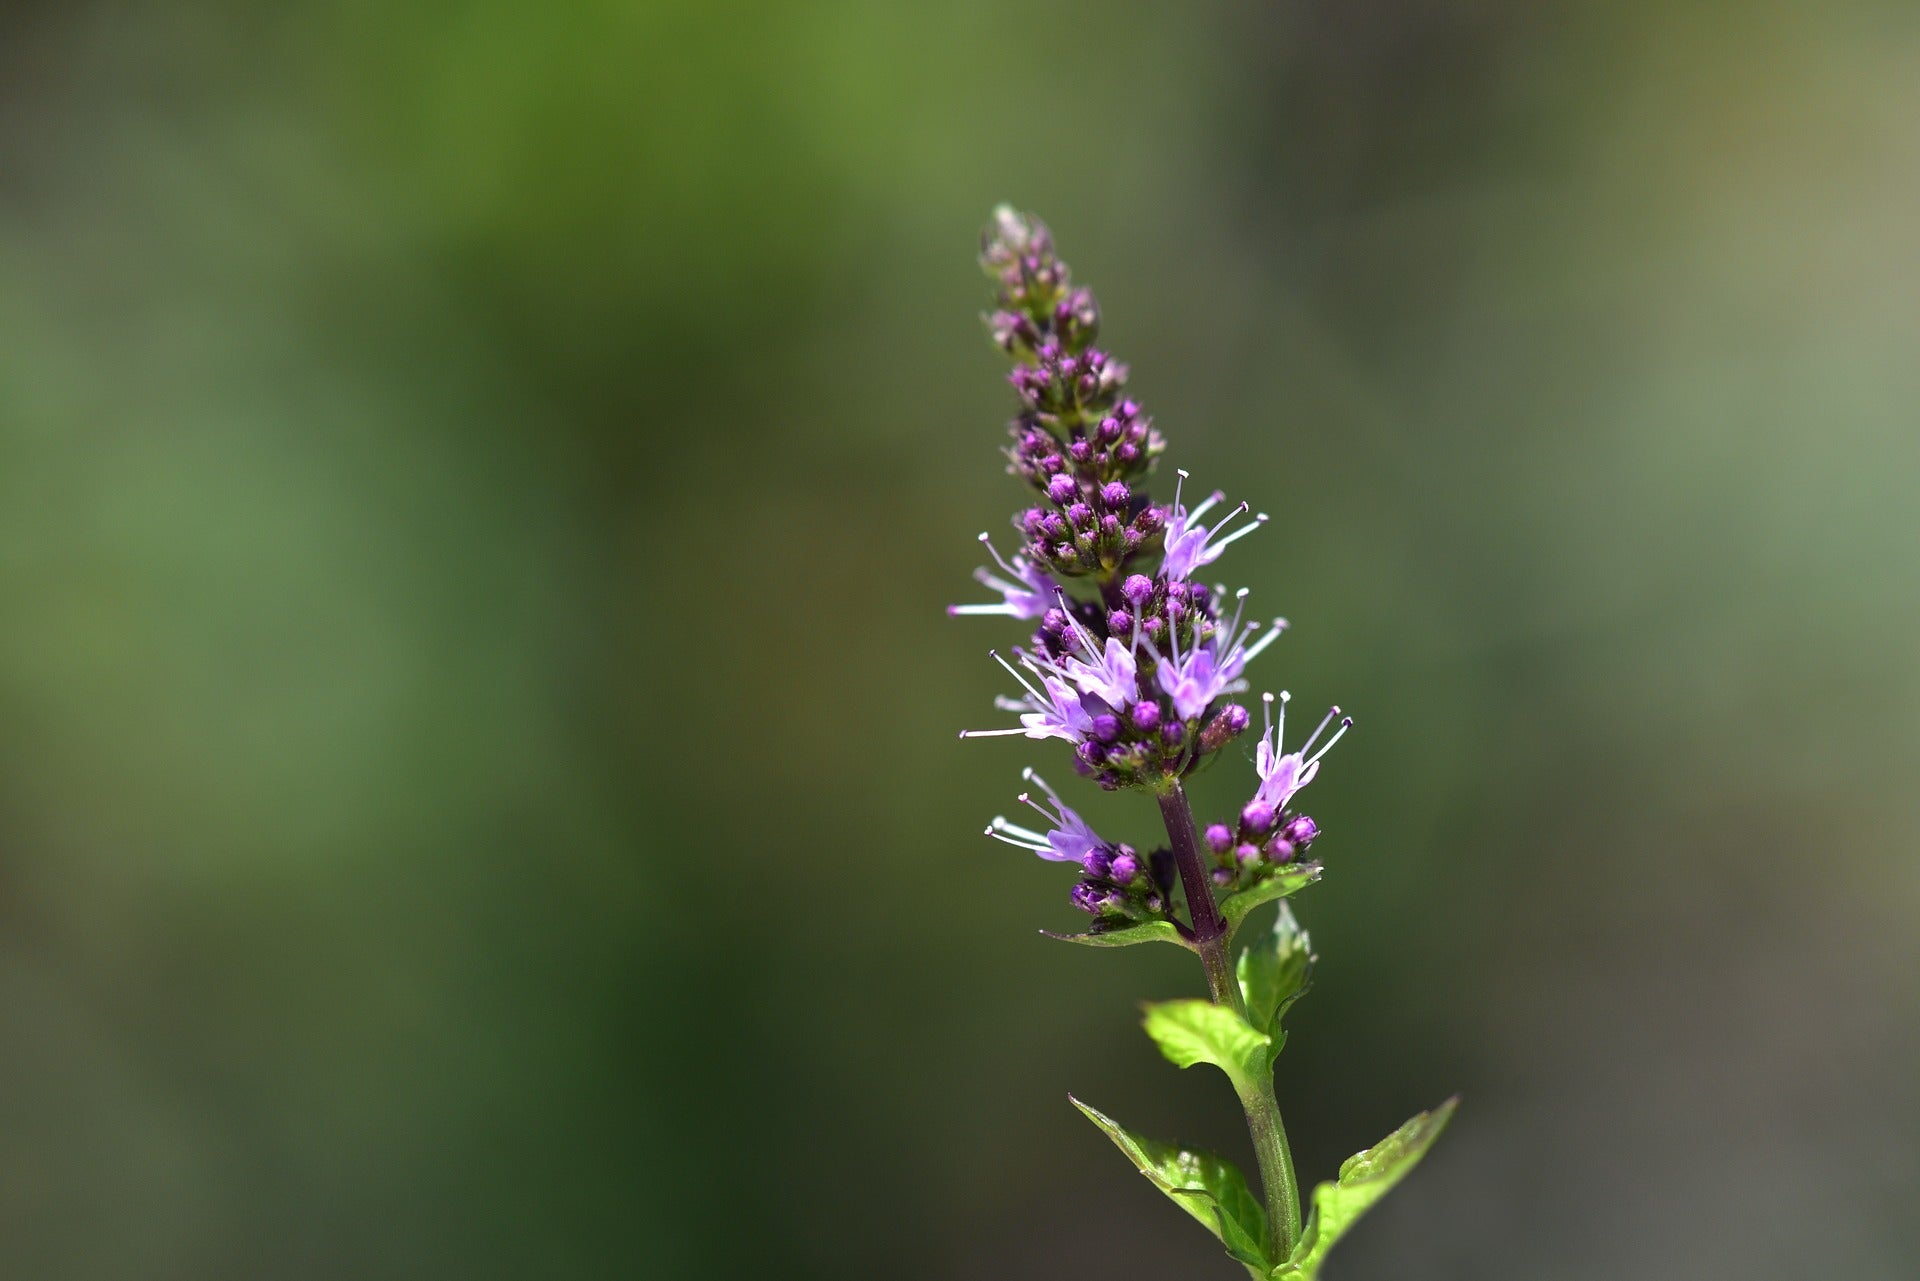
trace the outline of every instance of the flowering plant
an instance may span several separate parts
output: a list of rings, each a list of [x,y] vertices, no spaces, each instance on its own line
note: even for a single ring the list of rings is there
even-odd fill
[[[1074,769],[1106,790],[1141,789],[1155,796],[1168,845],[1144,852],[1105,839],[1031,768],[1019,800],[1038,816],[1021,824],[996,816],[986,834],[1080,871],[1070,901],[1092,918],[1085,933],[1053,936],[1097,948],[1167,942],[1199,956],[1211,997],[1148,1004],[1144,1029],[1178,1067],[1209,1064],[1225,1073],[1244,1109],[1258,1166],[1260,1193],[1223,1157],[1139,1137],[1091,1106],[1072,1100],[1162,1192],[1206,1227],[1255,1278],[1310,1281],[1347,1228],[1417,1163],[1449,1120],[1455,1100],[1415,1117],[1315,1189],[1306,1219],[1272,1080],[1287,1010],[1306,990],[1316,957],[1285,899],[1322,875],[1310,855],[1321,830],[1294,802],[1353,721],[1332,707],[1303,743],[1286,749],[1287,692],[1262,694],[1262,732],[1252,753],[1257,786],[1238,815],[1198,830],[1182,782],[1250,729],[1245,670],[1287,627],[1245,619],[1247,592],[1208,586],[1194,576],[1267,520],[1241,503],[1218,515],[1222,493],[1186,506],[1182,470],[1170,504],[1155,504],[1143,487],[1166,443],[1125,388],[1129,370],[1095,345],[1101,316],[1091,291],[1074,286],[1044,223],[1002,205],[983,236],[982,266],[997,284],[996,309],[984,318],[994,343],[1016,362],[1009,379],[1020,401],[1006,457],[1039,499],[1015,518],[1018,544],[1004,554],[982,533],[993,566],[976,574],[998,600],[950,607],[950,613],[1000,615],[1037,623],[1029,645],[993,655],[1020,691],[996,701],[1019,725],[962,732],[963,739],[1013,735],[1070,743]],[[1233,960],[1233,939],[1254,909],[1279,900],[1277,919]]]

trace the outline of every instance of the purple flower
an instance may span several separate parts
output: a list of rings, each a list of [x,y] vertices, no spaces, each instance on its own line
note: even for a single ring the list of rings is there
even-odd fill
[[[1016,847],[1026,849],[1049,861],[1085,863],[1089,855],[1107,845],[1074,811],[1063,803],[1054,789],[1029,768],[1022,776],[1043,790],[1051,803],[1051,810],[1024,792],[1017,798],[1048,821],[1052,829],[1044,834],[1013,824],[1002,816],[995,816],[985,833]]]
[[[1247,592],[1244,588],[1237,594],[1240,604],[1231,623],[1219,622],[1208,640],[1181,656],[1176,644],[1171,660],[1161,661],[1155,677],[1182,719],[1198,718],[1219,695],[1247,688],[1240,678],[1247,662],[1258,655],[1286,629],[1285,619],[1275,619],[1273,628],[1250,647],[1247,642],[1257,628],[1258,623],[1240,623]]]
[[[1174,659],[1162,661],[1156,672],[1157,683],[1172,701],[1177,714],[1182,720],[1198,717],[1229,683],[1215,667],[1210,649],[1202,645],[1190,651],[1184,660]]]
[[[1282,755],[1280,750],[1284,736],[1285,709],[1291,695],[1283,691],[1280,697],[1281,711],[1277,725],[1272,720],[1273,694],[1264,695],[1267,725],[1256,751],[1255,767],[1260,783],[1253,800],[1277,813],[1285,808],[1291,797],[1308,784],[1317,773],[1320,760],[1352,725],[1352,718],[1342,718],[1339,729],[1310,757],[1306,755],[1341,710],[1334,706],[1299,751]]]
[[[1210,529],[1199,522],[1205,513],[1224,498],[1224,493],[1216,491],[1190,511],[1181,503],[1180,490],[1189,473],[1181,468],[1174,503],[1165,525],[1163,574],[1169,581],[1182,582],[1196,570],[1217,560],[1228,545],[1256,529],[1268,519],[1264,512],[1255,516],[1254,522],[1222,538],[1218,537],[1221,531],[1237,517],[1249,509],[1243,502]]]
[[[1139,693],[1136,659],[1132,648],[1111,637],[1102,645],[1069,615],[1074,633],[1087,657],[1071,654],[1057,661],[1037,658],[1033,662],[1042,672],[1066,680],[1086,694],[1102,699],[1109,707],[1125,707],[1137,700]]]
[[[1004,615],[1018,619],[1031,619],[1043,616],[1059,590],[1045,569],[1023,554],[1016,552],[1011,559],[1002,556],[993,545],[989,534],[982,532],[978,538],[1008,578],[1003,580],[984,567],[975,571],[975,578],[985,586],[1002,594],[1003,601],[996,603],[948,606],[948,615]]]
[[[991,656],[1019,682],[1025,691],[1023,699],[1002,698],[995,701],[1004,710],[1020,713],[1021,728],[963,731],[959,737],[971,738],[1020,734],[1033,739],[1061,738],[1078,745],[1096,733],[1095,716],[1104,712],[1104,708],[1088,709],[1082,694],[1060,676],[1052,674],[1055,666],[1052,662],[1023,651],[1016,651],[1021,664],[1040,678],[1039,687],[996,652],[990,651]]]

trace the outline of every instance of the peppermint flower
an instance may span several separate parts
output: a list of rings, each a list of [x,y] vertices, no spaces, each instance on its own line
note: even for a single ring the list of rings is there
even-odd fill
[[[1035,619],[1045,614],[1052,596],[1058,589],[1045,569],[1023,554],[1016,552],[1010,559],[1003,556],[993,545],[989,534],[983,531],[978,538],[1010,581],[998,577],[985,567],[976,570],[975,578],[985,586],[1002,594],[1003,600],[997,603],[948,606],[948,615],[1004,615],[1018,619]]]
[[[982,533],[993,563],[974,575],[999,601],[950,607],[948,612],[1038,620],[1029,646],[991,654],[1021,688],[994,705],[1019,717],[1017,726],[962,732],[961,738],[1016,736],[1071,743],[1077,770],[1104,789],[1138,788],[1152,792],[1166,828],[1167,844],[1143,852],[1105,840],[1030,768],[1022,774],[1044,798],[1018,797],[1045,822],[1028,828],[996,815],[985,834],[1050,862],[1077,865],[1069,902],[1092,918],[1076,941],[1106,946],[1175,941],[1200,956],[1212,997],[1202,1037],[1198,1000],[1149,1007],[1148,1030],[1176,1062],[1191,1062],[1196,1039],[1211,1046],[1243,1033],[1278,1045],[1280,1015],[1303,990],[1312,949],[1283,901],[1274,931],[1234,963],[1229,954],[1235,929],[1254,907],[1310,884],[1322,869],[1297,864],[1321,833],[1314,819],[1288,807],[1352,723],[1335,706],[1298,750],[1284,750],[1286,692],[1276,725],[1270,693],[1255,757],[1257,790],[1236,816],[1197,832],[1183,780],[1249,728],[1248,709],[1222,697],[1246,689],[1245,669],[1287,629],[1285,619],[1245,622],[1245,589],[1227,618],[1224,588],[1189,580],[1266,520],[1241,503],[1209,527],[1204,519],[1224,498],[1218,491],[1190,509],[1183,503],[1184,470],[1170,505],[1154,502],[1146,488],[1165,441],[1126,390],[1128,366],[1094,345],[1102,318],[1092,292],[1073,284],[1044,223],[1002,205],[984,236],[980,262],[997,284],[993,310],[984,317],[992,342],[1016,362],[1010,380],[1018,397],[1006,468],[1031,491],[1015,525],[1025,541],[1007,557]],[[1261,1206],[1220,1214],[1217,1232],[1254,1275],[1317,1275],[1319,1258],[1344,1225],[1324,1218],[1324,1199],[1305,1222],[1275,1097],[1263,1086],[1239,1090],[1260,1165]],[[1396,1179],[1445,1123],[1445,1110],[1403,1126],[1374,1160]],[[1101,1114],[1082,1108],[1115,1139],[1126,1136]]]
[[[1182,505],[1180,490],[1189,473],[1180,468],[1174,503],[1165,524],[1163,574],[1170,581],[1184,581],[1196,570],[1216,561],[1228,545],[1258,528],[1269,519],[1265,513],[1256,514],[1252,523],[1220,539],[1220,534],[1234,519],[1248,510],[1248,505],[1242,502],[1209,530],[1200,520],[1216,503],[1224,500],[1224,494],[1217,490],[1190,511]]]
[[[1274,695],[1264,694],[1266,728],[1256,750],[1255,769],[1261,781],[1252,802],[1266,807],[1276,814],[1284,810],[1293,795],[1310,783],[1318,771],[1319,762],[1352,725],[1351,717],[1342,717],[1338,730],[1309,758],[1307,754],[1340,711],[1338,706],[1332,707],[1314,732],[1297,752],[1282,755],[1280,749],[1284,735],[1285,709],[1291,695],[1282,690],[1280,697],[1281,709],[1278,724],[1273,723],[1271,713]]]
[[[1002,816],[996,816],[986,830],[986,834],[1018,848],[1026,849],[1049,861],[1086,863],[1090,857],[1108,845],[1078,814],[1064,803],[1054,789],[1030,768],[1023,772],[1023,778],[1042,789],[1051,803],[1051,810],[1024,792],[1017,798],[1048,820],[1051,830],[1043,834],[1013,824]]]

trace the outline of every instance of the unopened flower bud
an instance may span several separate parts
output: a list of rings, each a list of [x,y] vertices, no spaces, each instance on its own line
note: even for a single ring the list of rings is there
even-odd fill
[[[1241,822],[1247,830],[1257,835],[1263,835],[1271,829],[1277,817],[1272,805],[1256,800],[1249,803],[1241,812]]]
[[[1122,585],[1122,596],[1137,608],[1153,596],[1154,586],[1153,580],[1144,575],[1135,574],[1128,577]]]
[[[1092,915],[1098,915],[1120,905],[1122,900],[1119,894],[1107,886],[1088,881],[1077,882],[1070,893],[1070,900],[1075,907]]]
[[[1123,849],[1119,854],[1112,858],[1108,875],[1110,879],[1120,884],[1128,884],[1136,878],[1140,871],[1140,860],[1131,851]]]
[[[1157,701],[1142,701],[1134,705],[1131,711],[1131,718],[1136,727],[1144,731],[1152,731],[1160,722],[1162,713]]]
[[[1245,731],[1250,722],[1250,715],[1245,707],[1238,704],[1229,704],[1216,714],[1203,730],[1200,741],[1202,750],[1209,752],[1217,751],[1239,734]]]
[[[1204,838],[1209,848],[1216,853],[1224,853],[1233,845],[1233,832],[1223,824],[1216,823],[1209,826],[1204,833]]]
[[[1286,837],[1296,846],[1304,846],[1316,838],[1319,832],[1316,822],[1309,815],[1299,814],[1290,819],[1283,830]]]
[[[1062,474],[1053,477],[1047,484],[1047,496],[1057,504],[1065,504],[1073,500],[1077,492],[1077,485],[1070,476]]]

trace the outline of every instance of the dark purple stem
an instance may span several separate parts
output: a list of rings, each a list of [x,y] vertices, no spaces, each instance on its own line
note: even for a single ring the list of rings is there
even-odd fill
[[[1204,943],[1224,937],[1227,927],[1214,899],[1209,874],[1199,846],[1195,824],[1188,799],[1182,787],[1176,781],[1157,797],[1185,893],[1195,940]]]
[[[1229,954],[1230,930],[1215,901],[1188,800],[1177,779],[1157,797],[1182,881],[1192,922],[1191,941],[1206,970],[1212,1001],[1246,1016],[1246,1007]],[[1298,1184],[1269,1073],[1241,1088],[1241,1100],[1255,1151],[1267,1211],[1269,1256],[1284,1261],[1300,1237],[1301,1225]]]

